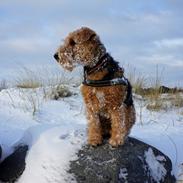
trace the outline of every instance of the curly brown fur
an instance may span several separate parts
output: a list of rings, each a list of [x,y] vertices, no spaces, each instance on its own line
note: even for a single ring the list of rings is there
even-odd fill
[[[124,104],[124,102],[127,96],[127,87],[123,85],[117,85],[101,87],[93,87],[82,84],[81,91],[85,102],[88,122],[88,144],[95,146],[101,144],[104,136],[110,136],[109,143],[113,146],[123,145],[125,139],[129,133],[131,128],[135,122],[135,110],[133,104],[128,106]],[[72,71],[77,64],[90,68],[94,67],[102,56],[106,55],[106,50],[104,46],[95,32],[88,28],[84,27],[70,33],[66,38],[63,45],[60,47],[54,56],[59,63],[67,70]],[[108,70],[104,69],[99,70],[91,73],[87,75],[87,79],[100,80],[108,74]],[[116,72],[112,78],[117,78],[119,74],[124,74]]]

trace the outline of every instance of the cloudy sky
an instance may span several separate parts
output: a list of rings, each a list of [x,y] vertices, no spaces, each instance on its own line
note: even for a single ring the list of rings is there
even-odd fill
[[[130,64],[131,67],[135,67],[137,71],[142,73],[147,76],[151,76],[155,75],[158,64],[159,71],[163,73],[163,82],[168,85],[175,86],[183,86],[183,10],[183,0],[125,0],[93,0],[89,1],[83,0],[26,0],[2,0],[0,3],[0,77],[11,77],[12,72],[15,72],[16,68],[23,66],[27,67],[48,66],[58,68],[52,57],[57,47],[68,33],[82,26],[87,26],[93,29],[100,35],[101,39],[113,57],[128,69],[127,65]]]

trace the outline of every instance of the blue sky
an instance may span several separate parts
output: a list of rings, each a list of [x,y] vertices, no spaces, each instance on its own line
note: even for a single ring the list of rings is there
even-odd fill
[[[38,0],[40,1],[33,0],[29,1],[19,0],[9,1],[11,0],[0,1],[0,77],[11,77],[11,73],[21,66],[29,67],[46,66],[48,65],[54,68],[58,68],[52,56],[57,47],[68,33],[82,26],[87,26],[95,30],[100,36],[107,49],[116,60],[127,69],[128,63],[137,70],[147,76],[155,76],[156,65],[163,72],[164,84],[175,86],[183,86],[183,23],[182,19],[183,15],[183,0],[155,0],[151,1],[143,0],[114,0],[91,0],[93,1],[80,0],[76,1],[72,0]]]

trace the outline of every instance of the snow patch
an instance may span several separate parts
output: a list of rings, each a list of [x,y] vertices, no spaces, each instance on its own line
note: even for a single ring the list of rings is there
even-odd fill
[[[77,158],[76,153],[81,147],[83,143],[85,138],[83,138],[82,134],[83,132],[79,130],[74,130],[66,128],[62,126],[53,127],[48,129],[39,129],[39,127],[29,129],[25,135],[25,136],[34,137],[34,140],[30,138],[24,138],[29,141],[32,140],[32,146],[29,151],[26,160],[27,165],[25,170],[23,174],[20,178],[17,183],[24,183],[24,182],[28,183],[37,182],[41,183],[56,182],[54,183],[61,182],[73,182],[74,178],[70,175],[67,172],[69,168],[69,161]],[[59,138],[63,136],[65,138]]]
[[[149,169],[150,174],[154,180],[158,183],[162,180],[163,182],[164,180],[164,178],[167,173],[166,169],[165,169],[163,164],[160,162],[165,161],[165,158],[162,156],[155,156],[154,152],[153,152],[152,148],[149,148],[148,151],[145,151],[145,154],[144,154],[146,162],[148,166],[148,171]]]
[[[126,181],[123,183],[127,183],[127,179],[128,173],[126,168],[120,168],[119,177],[119,179],[124,179]]]
[[[126,78],[122,77],[123,78],[116,78],[111,80],[112,85],[113,84],[124,83],[126,85],[128,85],[128,82]]]

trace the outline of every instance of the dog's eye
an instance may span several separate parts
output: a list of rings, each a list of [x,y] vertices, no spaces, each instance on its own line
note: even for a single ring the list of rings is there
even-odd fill
[[[92,34],[89,39],[91,41],[94,37],[95,39],[96,34]]]
[[[69,43],[72,47],[73,46],[76,44],[74,40],[72,39],[70,39]]]

